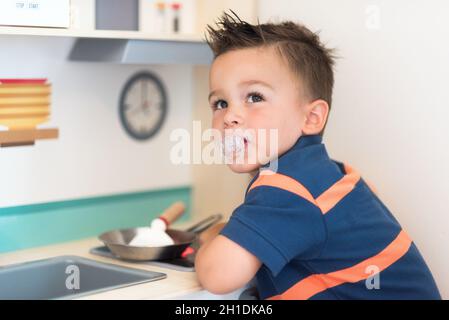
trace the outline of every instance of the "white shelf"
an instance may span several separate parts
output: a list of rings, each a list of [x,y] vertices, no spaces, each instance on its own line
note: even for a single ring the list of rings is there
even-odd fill
[[[0,35],[13,35],[36,36],[40,36],[86,38],[115,39],[144,40],[178,41],[185,42],[204,42],[202,36],[193,34],[158,34],[146,33],[139,31],[126,31],[104,30],[94,30],[90,31],[71,29],[36,27],[18,27],[0,26]]]
[[[212,60],[212,53],[206,42],[199,35],[179,34],[155,34],[145,33],[138,31],[125,31],[103,30],[84,31],[80,30],[52,28],[24,27],[12,27],[0,26],[0,36],[9,36],[14,35],[27,36],[68,37],[76,39],[68,59],[72,61],[106,62],[110,63],[131,64],[178,64],[209,65]]]

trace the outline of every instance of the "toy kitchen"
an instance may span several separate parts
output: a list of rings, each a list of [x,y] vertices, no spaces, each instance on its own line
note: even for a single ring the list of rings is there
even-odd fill
[[[181,165],[171,162],[174,131],[191,132],[194,119],[209,123],[207,100],[207,77],[212,54],[203,37],[204,27],[232,3],[232,8],[251,20],[255,12],[255,2],[185,0],[173,1],[141,0],[2,0],[0,6],[0,197],[0,299],[239,299],[245,288],[228,295],[214,295],[204,290],[196,279],[194,262],[198,235],[216,222],[229,216],[231,208],[241,200],[245,185],[224,204],[209,174],[214,174],[219,181],[222,174],[203,171],[202,166]],[[136,242],[155,238],[157,243],[150,246]],[[167,233],[172,242],[166,242]]]

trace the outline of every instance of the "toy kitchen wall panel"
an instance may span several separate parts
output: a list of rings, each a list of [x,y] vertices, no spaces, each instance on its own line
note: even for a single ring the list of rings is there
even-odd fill
[[[42,77],[47,78],[53,83],[52,116],[47,126],[58,126],[60,133],[59,140],[50,140],[32,147],[4,148],[0,150],[0,208],[30,204],[41,203],[184,186],[191,185],[189,165],[172,165],[169,158],[172,143],[169,139],[170,132],[178,127],[190,130],[192,107],[192,66],[178,66],[121,65],[98,63],[81,63],[67,61],[67,56],[72,45],[73,39],[39,38],[25,38],[18,36],[0,36],[3,45],[0,54],[1,78],[29,78]],[[168,115],[160,132],[153,138],[144,142],[132,140],[121,127],[118,110],[119,96],[125,82],[135,73],[143,70],[151,71],[165,83],[169,102]]]

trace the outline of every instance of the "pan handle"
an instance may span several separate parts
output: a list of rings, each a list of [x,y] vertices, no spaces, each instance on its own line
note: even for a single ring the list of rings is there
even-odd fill
[[[210,216],[209,217],[202,220],[190,227],[186,230],[184,231],[191,232],[198,234],[205,230],[214,224],[222,219],[222,214],[218,213]]]

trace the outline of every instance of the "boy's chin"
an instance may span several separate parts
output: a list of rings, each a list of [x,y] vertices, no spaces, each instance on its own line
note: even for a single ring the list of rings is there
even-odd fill
[[[253,172],[258,170],[260,166],[259,164],[248,164],[244,163],[242,164],[228,164],[228,166],[233,172],[238,173],[253,173]]]

